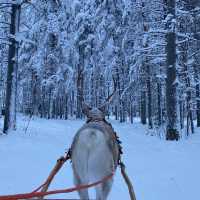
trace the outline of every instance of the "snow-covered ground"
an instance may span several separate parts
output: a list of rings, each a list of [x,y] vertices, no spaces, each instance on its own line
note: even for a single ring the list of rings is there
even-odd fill
[[[112,121],[114,127],[123,143],[123,148],[124,152],[123,159],[127,167],[127,171],[133,182],[137,198],[137,200],[200,200],[200,192],[199,188],[200,182],[200,130],[196,130],[196,134],[187,139],[184,139],[178,142],[168,142],[145,134],[145,129],[137,121],[132,125],[127,123],[122,124]],[[11,132],[8,136],[0,135],[0,195],[17,193],[30,192],[43,182],[54,165],[57,158],[59,158],[70,145],[76,130],[85,122],[80,120],[49,120],[34,118],[30,123],[26,135],[24,131],[28,122],[26,117],[19,117],[18,124],[19,122],[18,130]],[[50,189],[59,189],[73,186],[72,169],[69,163],[62,168],[62,169],[56,177]],[[109,196],[109,200],[128,200],[129,197],[127,188],[120,174],[120,170],[118,169],[112,190]],[[77,192],[62,195],[52,196],[50,198],[78,198]],[[0,126],[2,128],[2,120]]]

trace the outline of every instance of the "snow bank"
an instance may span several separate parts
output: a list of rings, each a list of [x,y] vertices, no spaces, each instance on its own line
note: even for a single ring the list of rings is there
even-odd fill
[[[199,200],[200,161],[199,157],[200,153],[200,130],[196,130],[196,134],[186,140],[184,139],[178,142],[168,142],[155,137],[145,135],[146,130],[137,121],[133,124],[121,124],[112,120],[113,125],[123,143],[123,148],[124,152],[123,159],[127,167],[127,171],[133,182],[136,194],[138,200]],[[56,161],[70,145],[73,137],[75,133],[84,122],[80,120],[49,120],[34,118],[30,123],[26,135],[24,131],[28,123],[28,118],[20,116],[18,123],[18,130],[12,132],[7,136],[0,135],[0,195],[28,192],[31,191],[43,182],[54,165]],[[73,180],[71,166],[68,162],[56,177],[50,189],[56,189],[65,188],[73,186]],[[120,169],[117,172],[112,190],[109,196],[109,200],[128,200],[129,196],[126,186],[120,174]],[[79,198],[75,192],[70,194],[58,195],[50,198]],[[91,191],[93,198],[95,192]],[[2,120],[0,126],[2,128]]]

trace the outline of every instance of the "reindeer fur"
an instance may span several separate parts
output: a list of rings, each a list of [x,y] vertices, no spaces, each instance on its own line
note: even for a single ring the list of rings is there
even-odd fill
[[[90,122],[85,124],[76,134],[72,144],[72,164],[74,176],[74,181],[76,185],[82,184],[86,184],[98,181],[105,177],[109,175],[116,170],[118,162],[119,154],[119,150],[117,141],[116,136],[113,129],[110,124],[103,120],[97,121],[97,118],[94,117]],[[113,180],[111,179],[104,183],[95,187],[96,191],[96,200],[106,200],[109,192],[110,192]],[[79,193],[80,198],[85,200],[89,200],[88,190],[80,190]]]

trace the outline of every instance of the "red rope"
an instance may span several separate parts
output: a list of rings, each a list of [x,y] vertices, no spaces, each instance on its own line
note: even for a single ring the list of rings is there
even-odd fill
[[[43,186],[41,186],[32,192],[30,193],[18,194],[12,195],[8,195],[0,196],[0,200],[14,200],[25,199],[37,197],[42,197],[48,195],[59,194],[64,193],[68,193],[84,189],[90,188],[105,182],[111,178],[113,177],[114,173],[111,174],[103,178],[102,180],[89,184],[78,185],[78,186],[66,189],[55,190],[44,192],[34,192],[37,191]]]
[[[45,186],[47,181],[41,185],[33,191],[30,193],[35,193],[39,191],[43,186]],[[0,197],[1,197],[1,196],[0,195]]]

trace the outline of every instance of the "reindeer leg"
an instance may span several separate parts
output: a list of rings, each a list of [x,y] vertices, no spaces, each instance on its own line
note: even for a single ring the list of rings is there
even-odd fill
[[[96,193],[96,200],[102,200],[102,185],[99,185],[95,187]]]
[[[113,181],[113,179],[111,179],[102,184],[103,199],[105,199],[106,200],[111,189]]]
[[[112,186],[113,180],[111,180],[113,179],[109,180],[99,186],[96,187],[96,200],[106,200],[110,191]]]
[[[88,190],[86,189],[82,190],[79,190],[78,193],[79,195],[81,200],[89,200],[89,197]],[[74,183],[76,186],[79,185],[83,184],[83,183],[77,174],[74,173]]]

